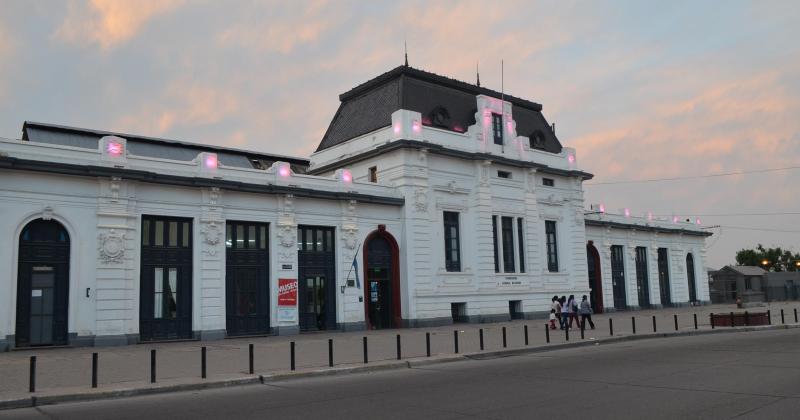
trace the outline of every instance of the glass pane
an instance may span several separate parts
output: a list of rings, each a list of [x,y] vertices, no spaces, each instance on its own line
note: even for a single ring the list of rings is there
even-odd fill
[[[325,240],[325,251],[329,251],[327,252],[333,251],[333,230],[328,230],[326,231]]]
[[[237,225],[236,230],[236,248],[243,248],[244,246],[244,226],[242,225]]]
[[[142,225],[142,245],[147,246],[151,245],[150,244],[150,221],[148,220],[143,220]]]
[[[154,276],[155,284],[154,282],[155,287],[154,289],[156,293],[160,293],[163,292],[163,269],[157,266],[154,270]]]
[[[174,221],[169,221],[169,225],[168,246],[176,246],[178,245],[177,241],[178,235],[178,222]]]
[[[261,225],[263,226],[260,226],[260,230],[259,247],[262,249],[266,249],[266,226]]]
[[[226,224],[226,248],[230,248],[232,245],[232,228],[230,224]]]
[[[256,246],[256,228],[254,225],[250,225],[248,229],[248,248],[255,248]]]
[[[324,251],[323,247],[323,243],[324,231],[321,229],[317,229],[315,239],[316,243],[315,250],[318,251]]]
[[[170,318],[176,318],[177,312],[177,268],[169,268],[168,276],[169,284],[169,293],[167,297],[169,300],[169,305],[168,309]]]
[[[155,231],[154,236],[155,234],[154,242],[155,246],[162,246],[164,245],[163,241],[164,237],[164,222],[159,220],[158,219],[155,223]]]
[[[299,228],[298,227],[297,234],[297,250],[299,251],[303,250],[303,242],[302,233],[303,231]]]
[[[190,224],[189,222],[183,222],[182,241],[182,246],[184,247],[188,247],[190,246],[189,242]]]
[[[163,269],[158,267],[154,269],[154,318],[158,319],[163,317]]]

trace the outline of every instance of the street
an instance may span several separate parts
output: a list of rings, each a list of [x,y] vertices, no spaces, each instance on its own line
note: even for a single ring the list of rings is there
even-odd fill
[[[247,418],[316,419],[395,419],[414,418],[437,419],[479,418],[484,419],[529,418],[666,419],[749,419],[794,418],[800,410],[800,329],[707,335],[635,341],[493,359],[473,360],[389,371],[292,380],[240,387],[0,411],[0,419],[142,419],[243,419]]]

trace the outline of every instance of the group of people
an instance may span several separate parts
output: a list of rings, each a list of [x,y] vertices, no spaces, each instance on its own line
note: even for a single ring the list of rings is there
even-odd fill
[[[596,329],[592,320],[591,315],[593,311],[590,302],[584,294],[580,303],[576,302],[574,295],[570,295],[568,298],[564,296],[553,296],[552,301],[550,317],[550,329],[556,329],[555,323],[557,319],[561,330],[568,328],[573,328],[573,322],[577,323],[577,328],[585,328],[587,320],[591,329]],[[580,313],[580,320],[577,319]]]

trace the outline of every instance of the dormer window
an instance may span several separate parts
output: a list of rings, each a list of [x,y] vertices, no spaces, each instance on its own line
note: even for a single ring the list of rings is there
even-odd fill
[[[500,114],[492,113],[492,126],[493,132],[494,144],[500,145],[504,144],[503,134],[503,130],[502,115]]]
[[[529,145],[531,149],[545,149],[545,140],[544,133],[540,130],[536,130],[529,136],[530,143]]]

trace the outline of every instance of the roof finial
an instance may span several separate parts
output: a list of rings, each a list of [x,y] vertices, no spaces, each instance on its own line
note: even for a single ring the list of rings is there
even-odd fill
[[[404,39],[404,50],[405,62],[405,66],[408,67],[409,65],[408,60],[407,47],[407,43]]]
[[[479,87],[481,86],[480,82],[479,67],[479,61],[476,61],[476,70],[477,86]]]

